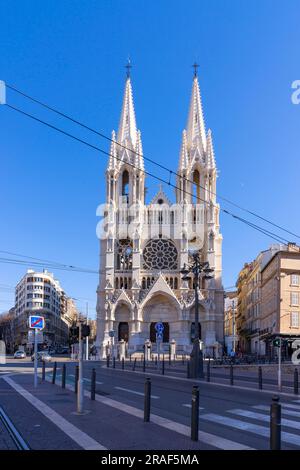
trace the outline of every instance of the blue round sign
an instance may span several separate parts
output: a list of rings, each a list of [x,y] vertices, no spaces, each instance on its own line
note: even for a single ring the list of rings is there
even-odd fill
[[[162,334],[164,329],[164,326],[162,322],[158,322],[155,324],[155,328],[157,332],[158,333]]]

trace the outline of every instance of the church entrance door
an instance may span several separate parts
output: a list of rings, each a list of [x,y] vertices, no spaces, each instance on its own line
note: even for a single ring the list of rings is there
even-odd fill
[[[125,340],[123,341],[128,342],[129,336],[129,327],[128,322],[120,322],[118,326],[118,341]]]

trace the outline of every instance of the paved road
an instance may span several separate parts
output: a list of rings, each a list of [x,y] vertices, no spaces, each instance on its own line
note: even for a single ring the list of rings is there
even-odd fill
[[[257,449],[269,449],[269,409],[272,395],[267,393],[254,390],[243,390],[233,387],[225,387],[203,382],[200,386],[200,417],[199,422],[200,430],[213,435],[212,445],[222,438]],[[89,390],[90,385],[91,369],[95,366],[97,378],[96,393],[101,397],[112,399],[120,403],[120,410],[126,409],[126,404],[139,410],[143,410],[143,399],[144,385],[146,374],[123,371],[119,369],[106,368],[103,363],[90,362],[84,364],[85,389]],[[175,423],[189,426],[191,417],[191,393],[193,381],[151,375],[152,387],[152,397],[151,412],[156,415],[170,420]],[[282,449],[300,449],[300,400],[296,397],[282,397]],[[7,370],[30,372],[32,368],[32,364],[24,362],[12,362],[7,366]],[[75,363],[69,362],[67,366],[67,383],[74,387]],[[58,385],[61,379],[61,364],[58,364],[57,377]],[[52,377],[51,364],[48,370],[48,378]]]
[[[271,399],[271,395],[251,390],[247,391],[204,383],[200,383],[200,430],[243,444],[248,445],[256,449],[269,449],[269,414]],[[147,375],[112,369],[90,363],[85,363],[84,368],[85,388],[90,389],[91,370],[94,365],[96,372],[96,393],[102,396],[111,398],[125,404],[143,410],[144,383]],[[189,426],[191,417],[191,392],[193,383],[185,380],[177,380],[159,376],[155,377],[151,376],[152,386],[152,400],[151,409],[152,413],[182,424]],[[300,448],[300,400],[296,399],[282,399],[283,431],[283,448],[290,449]],[[74,384],[75,366],[69,363],[67,371],[69,384]],[[58,383],[61,378],[58,374]]]

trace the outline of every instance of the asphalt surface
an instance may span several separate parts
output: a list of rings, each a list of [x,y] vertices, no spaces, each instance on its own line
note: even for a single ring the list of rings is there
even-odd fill
[[[116,369],[106,367],[105,363],[89,361],[84,363],[84,384],[86,390],[90,390],[90,383],[92,367],[96,369],[96,392],[98,396],[110,398],[120,403],[120,410],[127,405],[143,411],[144,401],[144,384],[147,377],[151,378],[152,389],[151,412],[155,415],[168,419],[179,425],[190,426],[191,418],[191,398],[192,388],[195,384],[199,386],[200,404],[199,429],[214,436],[216,440],[222,438],[257,449],[269,449],[269,418],[272,393],[251,389],[246,390],[228,385],[224,386],[204,382],[198,383],[185,379],[183,371],[179,371],[176,377],[171,378],[160,375],[153,375],[154,367],[143,374],[141,366],[136,373],[132,371],[132,364],[125,364],[125,370],[121,370],[118,363]],[[300,397],[291,395],[290,397],[282,395],[280,399],[282,406],[282,449],[300,449]],[[9,361],[6,367],[6,372],[29,372],[32,368],[32,363],[24,361]],[[75,370],[76,363],[67,361],[67,384],[74,388]],[[56,384],[61,385],[61,363],[57,363]],[[53,364],[47,364],[47,377],[51,381]],[[243,388],[248,382],[243,380]],[[220,371],[221,377],[225,373]],[[209,445],[203,448],[211,448]]]

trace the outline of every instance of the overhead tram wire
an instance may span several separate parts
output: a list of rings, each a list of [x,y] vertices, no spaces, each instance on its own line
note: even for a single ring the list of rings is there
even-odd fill
[[[54,266],[60,266],[64,267],[73,268],[74,269],[78,267],[71,265],[70,265],[49,260],[25,255],[18,253],[12,252],[10,251],[0,250],[0,253],[16,256],[20,256],[24,258],[28,258],[28,259],[36,261],[40,261],[44,263],[48,263]],[[81,268],[80,266],[80,269],[85,269],[90,270],[87,268]]]
[[[114,143],[120,147],[124,149],[128,150],[137,156],[143,157],[145,161],[149,162],[168,172],[169,172],[170,177],[173,175],[192,184],[194,184],[198,187],[205,190],[206,188],[199,183],[195,183],[195,182],[177,172],[175,172],[161,164],[148,157],[144,156],[120,143],[101,132],[98,131],[70,116],[35,98],[29,95],[24,92],[19,90],[15,87],[6,83],[7,88],[8,88],[24,97],[41,106],[48,110],[53,112],[60,116],[65,118],[70,121],[112,143]],[[229,199],[218,194],[218,198],[251,215],[283,231],[300,239],[300,236],[278,224],[277,224],[253,211],[250,210],[234,202]],[[213,195],[217,196],[217,194],[212,191]]]
[[[47,264],[41,262],[37,262],[31,261],[31,265],[35,267],[42,267],[44,268],[60,270],[72,272],[79,272],[89,274],[99,274],[98,270],[87,269],[78,267],[74,267],[62,266]],[[28,261],[24,260],[9,258],[0,257],[0,263],[8,264],[12,264],[25,266],[28,265]]]
[[[108,152],[82,139],[77,137],[72,134],[57,127],[35,116],[7,103],[6,102],[5,106],[23,115],[52,129],[57,131],[62,134],[91,148],[98,151],[103,154],[110,156],[119,161],[123,160],[117,156],[113,156]],[[275,233],[271,232],[236,215],[230,211],[220,208],[221,211],[244,223],[245,223],[254,229],[264,234],[280,243],[289,243],[289,241],[283,237]],[[139,170],[146,175],[155,179],[189,195],[203,203],[207,205],[207,201],[196,195],[186,190],[180,188],[176,185],[154,174],[150,172],[140,168],[135,165],[131,163],[127,162],[128,166]]]

